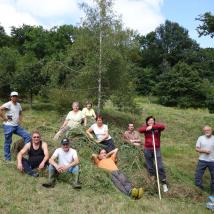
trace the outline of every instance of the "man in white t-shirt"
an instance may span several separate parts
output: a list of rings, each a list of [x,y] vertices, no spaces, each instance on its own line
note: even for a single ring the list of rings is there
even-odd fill
[[[204,135],[200,136],[197,141],[196,146],[196,151],[199,152],[199,159],[196,170],[195,177],[195,183],[199,188],[203,189],[202,178],[204,173],[207,167],[209,169],[211,177],[211,191],[213,195],[214,193],[214,137],[212,134],[212,128],[209,126],[205,126],[203,129]]]
[[[78,152],[70,147],[70,142],[68,138],[64,138],[61,142],[61,147],[56,149],[52,156],[49,160],[50,166],[49,164],[48,172],[49,170],[49,175],[48,182],[43,184],[43,186],[48,188],[50,187],[54,187],[55,185],[55,175],[58,174],[64,173],[66,172],[74,174],[75,178],[73,184],[73,188],[81,188],[81,186],[79,182],[79,159],[77,153]],[[58,159],[57,163],[56,160],[56,159]]]
[[[4,152],[5,160],[11,160],[10,148],[12,141],[12,135],[15,134],[21,136],[24,140],[25,143],[27,143],[31,141],[31,137],[29,133],[27,133],[25,129],[23,129],[20,125],[22,113],[22,109],[20,103],[16,102],[18,101],[18,93],[16,92],[11,92],[10,96],[12,100],[0,106],[0,116],[3,120],[4,138],[5,136],[4,147]]]

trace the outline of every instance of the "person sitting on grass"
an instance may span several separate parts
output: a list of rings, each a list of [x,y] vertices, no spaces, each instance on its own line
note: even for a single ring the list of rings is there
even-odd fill
[[[103,125],[103,120],[102,116],[98,115],[96,119],[96,123],[92,125],[89,129],[86,130],[86,132],[91,139],[93,139],[94,138],[92,134],[91,134],[93,131],[97,139],[96,141],[97,143],[102,145],[103,149],[104,147],[107,152],[113,151],[111,150],[115,149],[115,146],[111,137],[108,132],[108,126],[104,124]]]
[[[77,153],[77,151],[70,147],[70,142],[68,138],[64,138],[61,142],[61,148],[57,148],[50,159],[49,160],[50,166],[49,164],[48,171],[49,175],[48,176],[48,182],[43,184],[43,186],[47,188],[54,187],[55,185],[55,176],[60,174],[68,172],[70,174],[72,173],[74,176],[74,182],[72,183],[73,187],[78,189],[82,187],[81,186],[79,182],[79,159]],[[58,162],[56,162],[56,159],[58,159]]]
[[[204,173],[207,168],[208,168],[209,171],[211,176],[211,183],[210,181],[211,191],[212,195],[214,195],[214,137],[212,134],[212,129],[210,126],[206,125],[203,129],[204,135],[200,136],[197,141],[196,146],[196,150],[199,154],[199,158],[196,170],[195,177],[195,185],[201,189],[203,190],[203,186],[202,179]]]
[[[79,110],[79,103],[77,102],[73,102],[72,107],[72,111],[70,111],[66,117],[66,118],[62,126],[59,131],[55,134],[54,139],[54,140],[58,140],[59,137],[65,132],[69,130],[71,130],[80,127],[83,120],[84,120],[84,124],[86,124],[86,118],[83,114],[81,110]]]
[[[90,125],[94,123],[95,123],[96,115],[94,109],[92,107],[92,103],[88,102],[86,103],[86,107],[82,109],[82,111],[83,115],[88,119],[86,120],[85,121],[85,125],[91,126]]]
[[[115,163],[118,150],[117,148],[108,153],[107,152],[104,148],[100,149],[98,156],[97,154],[93,154],[92,157],[93,160],[97,167],[105,170],[110,172],[112,181],[116,187],[117,188],[126,195],[131,197],[135,199],[137,199],[141,198],[144,192],[143,188],[133,188],[131,183],[121,170],[120,171]]]
[[[136,131],[134,127],[134,124],[133,123],[129,123],[128,126],[128,130],[126,131],[125,132],[123,135],[125,141],[132,145],[137,146],[135,147],[140,147],[142,144],[142,140],[141,140],[139,132]]]
[[[40,170],[44,169],[47,164],[49,157],[48,148],[47,143],[46,143],[41,140],[41,136],[39,132],[38,131],[34,131],[32,134],[32,139],[30,143],[25,144],[25,145],[18,154],[17,157],[17,169],[21,171],[22,172],[23,171],[29,175],[34,177],[38,177],[39,175],[36,171],[32,170],[37,168]],[[24,158],[24,154],[25,155],[28,154],[28,159]]]

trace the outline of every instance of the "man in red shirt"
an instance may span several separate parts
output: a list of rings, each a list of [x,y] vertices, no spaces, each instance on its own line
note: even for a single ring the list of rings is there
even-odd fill
[[[161,182],[162,182],[163,186],[163,191],[167,193],[168,189],[166,182],[166,177],[161,155],[160,148],[160,139],[161,133],[165,128],[165,126],[164,125],[159,123],[155,123],[155,118],[152,116],[150,116],[146,118],[146,124],[144,125],[140,128],[137,130],[141,133],[144,133],[145,138],[144,151],[145,160],[146,160],[147,169],[152,180],[154,180],[154,176],[156,175],[156,172],[154,164],[154,150],[153,145],[152,132],[154,133],[154,137],[156,150],[157,162],[158,170]]]

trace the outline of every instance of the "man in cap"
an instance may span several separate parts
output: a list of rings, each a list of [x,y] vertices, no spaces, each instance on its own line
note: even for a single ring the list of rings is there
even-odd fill
[[[22,109],[20,103],[18,103],[18,92],[14,92],[11,92],[10,96],[11,100],[1,106],[0,107],[0,116],[3,120],[3,126],[5,139],[4,144],[4,152],[5,160],[11,160],[10,148],[12,141],[12,135],[15,134],[21,136],[24,140],[25,144],[31,141],[31,137],[30,134],[27,133],[25,129],[23,129],[20,125],[22,117]]]
[[[43,186],[48,188],[50,187],[54,187],[55,185],[55,175],[58,174],[58,175],[62,173],[72,173],[74,176],[73,188],[81,188],[81,186],[79,182],[79,159],[76,150],[70,147],[70,142],[68,138],[63,138],[61,142],[61,147],[56,149],[49,161],[50,164],[48,169],[49,173],[48,182],[43,184]],[[57,163],[56,159],[58,159]]]

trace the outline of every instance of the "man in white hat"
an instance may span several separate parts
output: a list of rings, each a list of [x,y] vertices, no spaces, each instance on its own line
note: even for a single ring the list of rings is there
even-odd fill
[[[70,146],[71,141],[67,138],[63,138],[61,142],[61,147],[56,149],[53,154],[49,160],[50,166],[49,164],[48,171],[49,171],[48,182],[41,185],[47,188],[52,188],[55,186],[56,176],[57,175],[64,173],[73,174],[74,176],[74,180],[72,183],[73,188],[78,189],[82,188],[79,182],[79,160],[78,156],[77,151]]]
[[[3,120],[3,126],[5,139],[4,144],[4,152],[5,160],[11,160],[10,148],[12,141],[12,135],[15,134],[21,136],[24,140],[25,143],[27,143],[31,141],[31,136],[20,126],[22,109],[20,103],[16,102],[18,101],[18,92],[13,91],[10,95],[11,100],[1,106],[0,107],[0,116]]]

